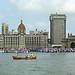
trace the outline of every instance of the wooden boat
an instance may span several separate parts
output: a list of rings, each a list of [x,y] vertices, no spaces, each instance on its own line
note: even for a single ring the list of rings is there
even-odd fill
[[[36,59],[36,55],[35,57],[20,57],[12,56],[14,60],[26,59],[32,59],[30,60],[35,59]]]

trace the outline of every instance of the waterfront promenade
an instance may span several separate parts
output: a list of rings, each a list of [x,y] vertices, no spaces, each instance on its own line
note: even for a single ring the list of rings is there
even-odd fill
[[[17,50],[19,54],[20,53],[31,52],[40,52],[44,53],[42,52],[49,53],[63,53],[72,52],[70,53],[75,52],[75,48],[71,49],[73,48],[44,48],[35,50],[25,49],[19,49],[13,48],[9,48],[7,49],[0,49],[0,52],[3,53],[15,53]]]
[[[37,50],[40,52],[53,53],[62,53],[71,52],[75,52],[75,48],[71,49],[73,48],[45,48]]]

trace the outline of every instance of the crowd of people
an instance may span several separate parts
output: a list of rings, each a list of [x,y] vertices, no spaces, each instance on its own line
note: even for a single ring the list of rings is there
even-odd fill
[[[51,52],[49,53],[54,53],[61,52],[59,53],[65,52],[63,53],[70,52],[75,52],[75,48],[71,49],[73,48],[44,48],[37,50],[40,52],[44,52],[48,53]]]
[[[53,53],[54,53],[61,52],[59,53],[66,52],[64,53],[69,52],[75,52],[75,48],[43,48],[41,49],[37,49],[39,53],[40,52]],[[10,48],[12,49],[1,49],[0,48],[1,52],[6,53],[15,53],[16,51],[16,55],[17,57],[19,52],[20,53],[26,53],[27,51],[27,53],[31,52],[28,48],[28,50],[21,49],[23,50],[14,49]],[[33,51],[33,50],[32,49],[32,51]],[[36,50],[35,51],[36,53]],[[17,52],[18,50],[18,53]]]

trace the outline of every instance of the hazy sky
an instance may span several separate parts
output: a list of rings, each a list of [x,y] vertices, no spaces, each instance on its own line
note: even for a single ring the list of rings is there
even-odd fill
[[[1,34],[1,29],[2,23],[10,24],[9,25],[9,30],[15,29],[16,31],[20,23],[20,20],[23,20],[23,22],[26,28],[26,33],[29,33],[30,30],[35,30],[37,28],[39,30],[45,30],[49,32],[50,27],[49,18],[50,14],[55,14],[57,12],[59,14],[66,14],[67,18],[67,23],[66,30],[68,34],[68,32],[71,33],[75,34],[75,0],[0,0],[0,32]]]

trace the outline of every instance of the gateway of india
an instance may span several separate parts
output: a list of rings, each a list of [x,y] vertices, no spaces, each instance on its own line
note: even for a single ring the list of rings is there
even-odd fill
[[[17,31],[13,30],[9,32],[9,25],[7,24],[6,26],[6,23],[2,23],[2,34],[0,34],[0,48],[29,48],[33,50],[35,49],[42,48],[47,48],[48,42],[47,43],[48,37],[48,32],[44,31],[37,31],[37,28],[36,31],[30,31],[30,34],[26,34],[26,29],[24,25],[22,20],[21,19],[21,23],[18,27]]]

